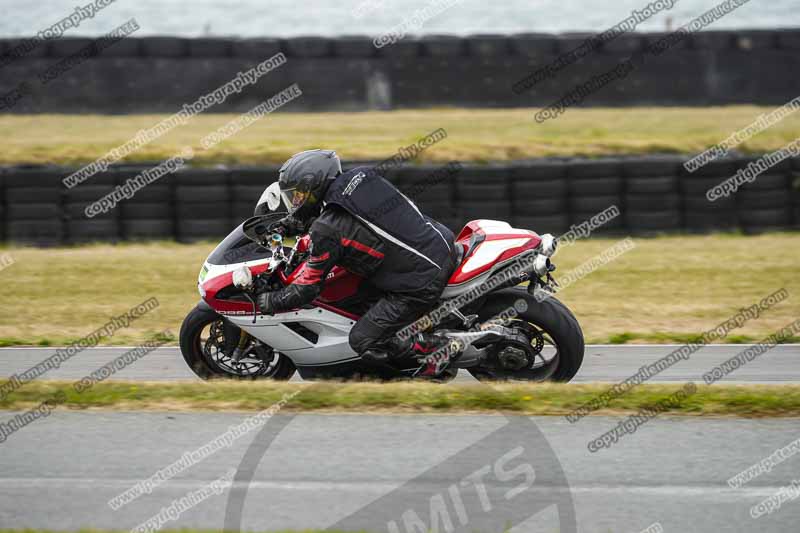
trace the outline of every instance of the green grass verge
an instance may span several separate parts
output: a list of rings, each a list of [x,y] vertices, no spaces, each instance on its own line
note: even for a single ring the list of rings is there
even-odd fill
[[[233,114],[202,114],[127,157],[126,162],[162,160],[172,156],[185,146],[194,146],[197,155],[193,165],[280,163],[297,151],[322,147],[338,151],[345,160],[386,158],[437,128],[445,128],[448,138],[424,151],[418,161],[444,161],[481,162],[552,156],[664,153],[699,153],[753,122],[759,115],[775,110],[772,106],[727,106],[705,108],[658,107],[570,109],[558,119],[539,124],[533,119],[537,109],[436,109],[346,113],[276,113],[259,121],[208,151],[201,150],[200,138],[238,116]],[[5,115],[0,118],[0,131],[15,132],[8,136],[0,153],[0,164],[33,163],[81,164],[94,160],[134,137],[138,131],[152,127],[169,115]],[[800,116],[791,116],[738,146],[738,150],[750,153],[761,153],[778,149],[800,136]]]
[[[340,412],[486,412],[507,412],[531,415],[565,415],[610,388],[608,384],[438,384],[411,382],[389,383],[352,383],[330,382],[308,384],[262,382],[258,383],[221,381],[204,383],[148,382],[109,381],[100,383],[81,393],[74,391],[72,382],[40,380],[27,384],[0,400],[0,409],[21,410],[31,408],[62,391],[66,398],[60,407],[71,409],[247,411],[266,409],[285,397],[289,398],[283,409],[296,412],[335,411]],[[754,417],[800,417],[800,386],[792,385],[765,386],[761,385],[736,386],[715,384],[711,386],[699,385],[696,393],[664,413],[675,415],[704,415]],[[593,414],[626,414],[650,407],[680,389],[683,385],[662,385],[646,384],[637,387]]]
[[[635,248],[561,291],[558,297],[571,308],[580,322],[587,341],[595,343],[682,343],[721,323],[740,309],[783,287],[789,291],[789,298],[730,334],[724,342],[754,342],[776,331],[800,317],[800,233],[777,233],[750,237],[729,234],[635,238]],[[169,329],[176,336],[185,315],[200,300],[196,287],[197,273],[216,243],[209,242],[187,245],[163,242],[142,244],[100,245],[45,249],[10,247],[3,248],[16,262],[0,272],[0,282],[14,289],[5,292],[0,312],[0,342],[4,345],[63,345],[85,336],[134,305],[156,295],[161,306],[100,343],[111,345],[133,345],[150,338],[156,333]],[[557,279],[612,246],[618,239],[589,239],[561,249],[554,258]]]

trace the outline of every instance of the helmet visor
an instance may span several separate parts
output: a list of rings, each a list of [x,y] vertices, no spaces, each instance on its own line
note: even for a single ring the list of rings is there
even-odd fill
[[[310,195],[310,191],[303,191],[296,188],[295,189],[281,190],[281,195],[284,203],[290,213],[294,213],[299,208],[306,202]]]

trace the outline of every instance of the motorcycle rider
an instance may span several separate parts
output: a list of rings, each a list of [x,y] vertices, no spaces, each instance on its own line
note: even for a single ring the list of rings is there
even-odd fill
[[[375,364],[385,364],[391,359],[412,356],[424,360],[426,354],[436,353],[436,358],[428,358],[420,374],[431,376],[439,375],[449,361],[448,350],[439,350],[447,341],[440,336],[423,333],[401,339],[395,333],[420,317],[438,301],[456,265],[457,256],[453,233],[448,228],[423,214],[413,202],[370,167],[358,167],[343,174],[340,160],[335,151],[316,149],[298,153],[285,162],[279,172],[280,192],[290,213],[272,229],[285,235],[310,234],[312,244],[309,259],[299,277],[290,285],[278,291],[268,291],[258,295],[257,303],[263,313],[275,313],[300,307],[314,300],[321,292],[328,272],[337,265],[366,278],[385,294],[356,322],[349,335],[349,342],[354,351]]]

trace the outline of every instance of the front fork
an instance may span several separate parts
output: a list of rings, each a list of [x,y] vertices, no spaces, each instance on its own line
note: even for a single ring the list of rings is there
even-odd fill
[[[240,338],[237,346],[234,350],[232,357],[234,362],[238,363],[245,354],[246,356],[246,351],[245,349],[249,343],[251,337],[250,334],[243,330],[241,330]]]

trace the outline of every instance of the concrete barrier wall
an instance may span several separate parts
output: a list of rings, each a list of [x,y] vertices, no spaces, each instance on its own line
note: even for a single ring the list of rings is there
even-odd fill
[[[671,156],[589,159],[548,159],[483,166],[464,165],[456,174],[444,175],[441,166],[405,166],[389,170],[386,177],[417,202],[423,210],[457,231],[469,220],[480,218],[507,220],[517,227],[560,234],[615,204],[621,213],[596,233],[642,235],[679,232],[740,231],[751,233],[800,227],[800,158],[775,166],[728,197],[709,203],[705,192],[748,164],[752,159],[727,159],[712,163],[689,175],[681,169],[685,157]],[[151,165],[113,168],[72,189],[66,189],[60,181],[76,169],[53,167],[7,167],[0,172],[0,238],[5,241],[43,245],[52,245],[98,241],[169,239],[184,241],[221,238],[251,214],[264,188],[277,178],[277,167],[249,168],[184,169],[152,183],[106,214],[88,219],[84,213],[87,206]]]
[[[408,38],[377,50],[368,36],[334,38],[304,37],[285,39],[237,39],[157,37],[126,38],[44,85],[38,76],[54,64],[92,42],[87,38],[64,38],[49,42],[0,68],[0,94],[4,95],[28,80],[31,92],[6,111],[18,113],[75,112],[120,113],[172,112],[276,53],[284,52],[289,62],[245,91],[212,108],[212,112],[244,111],[296,81],[305,95],[285,107],[297,111],[385,109],[447,105],[485,107],[545,106],[561,98],[565,93],[607,71],[661,38],[663,34],[623,34],[531,89],[518,94],[511,89],[517,81],[580,45],[588,34],[535,34]],[[625,77],[587,97],[582,106],[763,104],[780,105],[800,94],[800,30],[708,31],[693,35],[658,57],[651,57]],[[0,40],[0,53],[6,53],[20,42],[16,40]]]

